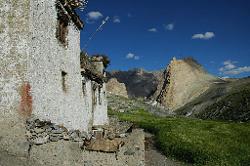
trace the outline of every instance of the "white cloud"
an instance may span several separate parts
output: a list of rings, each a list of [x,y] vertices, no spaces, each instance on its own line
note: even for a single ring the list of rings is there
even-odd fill
[[[247,72],[250,72],[250,66],[243,66],[245,67],[241,67],[235,68],[231,70],[224,71],[224,74],[232,75],[236,75]]]
[[[167,25],[164,25],[165,29],[169,31],[175,30],[174,29],[175,25],[172,23],[171,23]]]
[[[103,14],[101,12],[97,11],[92,11],[86,14],[87,17],[86,22],[89,23],[93,23],[97,20],[101,19],[103,16]]]
[[[132,53],[128,53],[126,56],[127,59],[131,59],[134,58],[135,55]]]
[[[215,37],[215,36],[214,32],[206,32],[203,34],[194,34],[192,37],[192,39],[199,39],[208,40]]]
[[[155,28],[151,28],[147,30],[150,32],[155,32],[159,31]]]
[[[129,52],[126,56],[127,59],[131,59],[138,60],[140,59],[140,57],[135,55],[136,54],[130,53]]]
[[[223,61],[224,67],[227,71],[228,70],[236,68],[236,66],[234,64],[237,62],[233,62],[230,60],[228,60],[224,62]]]
[[[138,56],[134,56],[135,61],[136,60],[139,60],[141,58]]]
[[[247,72],[250,72],[250,66],[238,67],[235,65],[237,62],[238,61],[234,61],[228,60],[223,62],[223,67],[219,68],[220,74],[229,75],[236,75]]]
[[[221,72],[223,72],[234,69],[235,68],[236,68],[235,62],[236,64],[237,62],[229,60],[223,62],[223,67],[222,67],[218,70]]]
[[[121,21],[119,16],[114,16],[113,19],[113,23],[120,23]]]

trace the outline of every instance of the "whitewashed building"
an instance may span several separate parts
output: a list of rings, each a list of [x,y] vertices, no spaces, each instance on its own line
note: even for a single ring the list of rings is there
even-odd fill
[[[83,27],[83,23],[75,12],[75,5],[67,3],[69,1],[63,0],[19,0],[15,1],[9,0],[0,1],[0,72],[0,121],[14,121],[34,115],[40,119],[47,120],[70,129],[77,129],[81,131],[87,131],[94,125],[101,125],[108,122],[107,115],[107,103],[105,97],[105,84],[93,91],[94,81],[86,77],[82,78],[80,66],[80,31]],[[87,80],[84,88],[82,80]],[[95,102],[93,106],[93,99]]]

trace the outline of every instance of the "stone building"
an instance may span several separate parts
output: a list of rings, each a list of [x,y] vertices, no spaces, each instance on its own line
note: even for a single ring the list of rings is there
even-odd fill
[[[88,131],[93,125],[101,125],[108,122],[107,115],[107,103],[105,99],[105,86],[99,87],[93,91],[95,85],[93,80],[85,75],[81,76],[80,61],[80,31],[83,27],[83,23],[75,12],[76,4],[71,4],[64,0],[19,0],[15,1],[9,0],[0,1],[0,72],[0,123],[8,121],[12,123],[33,115],[42,120],[47,120],[70,129],[84,131]],[[103,85],[103,82],[99,83],[98,85]],[[92,106],[94,100],[96,104]],[[83,85],[84,80],[87,82]]]

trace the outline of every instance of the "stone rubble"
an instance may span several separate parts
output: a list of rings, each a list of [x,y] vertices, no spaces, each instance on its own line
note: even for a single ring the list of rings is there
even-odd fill
[[[30,117],[26,122],[26,128],[27,130],[25,135],[30,145],[41,145],[46,144],[51,142],[66,141],[76,142],[80,144],[82,149],[86,149],[91,151],[114,152],[119,151],[119,148],[125,143],[120,139],[127,137],[128,133],[132,131],[132,123],[119,121],[117,117],[110,118],[110,125],[93,127],[92,131],[91,133],[81,132],[78,130],[68,130],[64,127],[50,122],[51,121],[42,121],[34,117]]]
[[[59,165],[65,166],[72,165],[90,165],[94,166],[107,165],[111,166],[144,165],[145,154],[144,143],[144,133],[141,129],[136,129],[129,123],[120,121],[116,118],[111,117],[111,122],[112,126],[95,127],[91,134],[77,131],[70,130],[70,131],[63,127],[52,123],[48,121],[43,121],[36,118],[31,118],[27,120],[27,123],[22,123],[15,125],[11,128],[3,127],[0,137],[6,135],[10,137],[6,138],[2,138],[0,146],[9,148],[8,154],[0,153],[0,165],[27,166],[32,166],[34,165],[39,166],[46,165],[50,166]],[[15,133],[15,137],[14,137],[8,133]],[[3,126],[9,126],[9,124],[0,124]],[[122,127],[123,123],[127,125],[127,127]],[[115,130],[115,134],[111,132]],[[98,139],[99,136],[102,139]]]
[[[32,117],[26,121],[26,127],[27,131],[26,132],[26,136],[27,140],[32,144],[30,145],[40,145],[45,144],[51,142],[57,142],[60,140],[70,141],[77,142],[83,142],[87,139],[89,141],[92,137],[92,135],[85,132],[81,132],[78,130],[70,130],[68,131],[65,127],[57,125],[54,124],[49,121],[42,121],[36,118]]]

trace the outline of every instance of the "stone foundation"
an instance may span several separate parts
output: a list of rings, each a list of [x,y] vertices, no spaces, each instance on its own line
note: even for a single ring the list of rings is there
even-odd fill
[[[55,125],[48,122],[41,121],[37,119],[32,119],[27,122],[27,130],[21,124],[16,124],[10,128],[2,128],[0,135],[0,165],[22,166],[34,166],[32,165],[40,166],[44,165],[49,166],[59,165],[66,166],[74,165],[75,166],[101,166],[99,165],[108,166],[143,166],[145,163],[145,157],[144,134],[143,130],[139,129],[134,129],[129,133],[124,133],[130,129],[130,124],[126,124],[125,122],[112,122],[112,126],[107,126],[101,130],[97,131],[103,131],[99,139],[98,132],[93,132],[92,138],[87,138],[85,134],[78,131],[67,131],[67,129]],[[47,142],[36,142],[35,139],[40,138],[47,133]],[[91,148],[90,144],[93,142],[99,141],[98,149]],[[110,149],[106,153],[102,152],[106,149]],[[30,137],[28,137],[27,132],[31,133]],[[114,143],[118,143],[120,142],[124,143],[119,145]],[[7,127],[1,124],[1,127]]]

